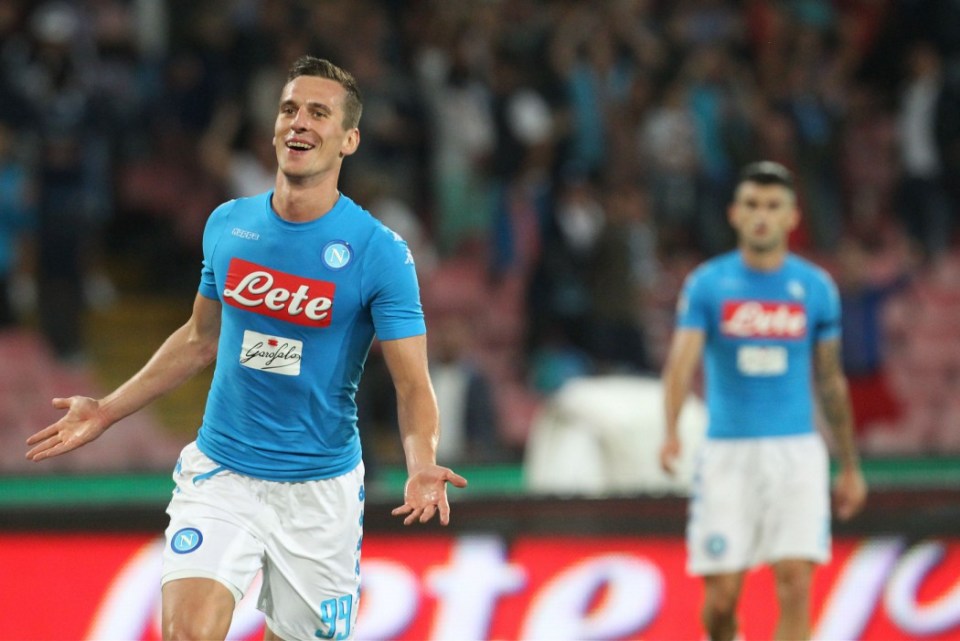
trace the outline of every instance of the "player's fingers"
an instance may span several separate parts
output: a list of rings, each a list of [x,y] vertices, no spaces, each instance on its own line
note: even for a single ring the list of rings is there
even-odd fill
[[[840,500],[837,504],[837,515],[839,519],[845,521],[849,519],[851,514],[851,510],[848,503],[844,500]]]
[[[406,514],[410,512],[413,508],[407,504],[394,508],[390,513],[394,516],[398,516]]]
[[[856,500],[851,495],[846,492],[840,492],[837,497],[837,509],[838,517],[842,520],[847,520],[852,517],[856,510]]]
[[[423,510],[419,518],[419,523],[426,523],[435,515],[436,509],[434,505],[427,505]]]
[[[839,510],[841,518],[844,520],[849,520],[858,512],[861,506],[861,502],[855,498],[851,498],[847,497],[842,503]]]
[[[39,431],[27,438],[26,443],[28,445],[34,445],[52,437],[59,433],[59,429],[54,424]]]
[[[60,441],[58,437],[53,437],[41,443],[32,449],[27,454],[27,458],[35,462],[48,458],[62,454],[75,448]]]
[[[660,464],[663,471],[671,475],[675,473],[675,457],[670,451],[662,451],[660,455]]]
[[[36,434],[29,439],[26,444],[34,446],[27,453],[27,458],[36,460],[36,456],[60,443],[60,437],[56,430],[51,431],[48,429]]]
[[[456,487],[463,488],[467,486],[468,482],[466,478],[452,471],[448,471],[445,476],[445,480],[450,483]]]
[[[417,508],[412,510],[409,514],[404,520],[404,525],[412,525],[419,517],[422,512],[422,508]]]
[[[438,507],[439,509],[439,518],[441,525],[445,526],[449,524],[450,516],[450,508],[449,503],[445,495],[439,503]]]
[[[53,398],[51,402],[53,407],[59,409],[68,409],[71,404],[71,398],[61,398]]]

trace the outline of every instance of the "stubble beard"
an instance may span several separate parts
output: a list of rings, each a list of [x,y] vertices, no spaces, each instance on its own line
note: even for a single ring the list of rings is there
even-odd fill
[[[750,251],[760,254],[766,254],[773,253],[780,250],[783,244],[783,238],[771,238],[765,239],[747,239],[745,244]]]

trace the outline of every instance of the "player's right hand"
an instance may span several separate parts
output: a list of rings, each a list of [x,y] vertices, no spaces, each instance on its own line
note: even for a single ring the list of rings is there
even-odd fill
[[[99,413],[99,403],[95,399],[79,396],[75,396],[68,398],[56,398],[51,402],[55,408],[68,410],[66,414],[55,423],[35,433],[26,440],[26,444],[33,447],[26,453],[26,458],[35,462],[66,453],[98,438],[110,426],[104,422]]]
[[[468,482],[465,478],[448,468],[433,464],[425,467],[410,476],[405,484],[404,491],[404,504],[392,510],[393,516],[405,516],[403,525],[410,525],[417,522],[426,523],[438,512],[441,525],[448,525],[450,518],[450,507],[446,490],[447,483],[459,488],[465,488]]]
[[[681,451],[681,443],[679,437],[675,436],[667,435],[661,447],[659,458],[661,467],[663,471],[672,476],[676,473],[676,467]]]

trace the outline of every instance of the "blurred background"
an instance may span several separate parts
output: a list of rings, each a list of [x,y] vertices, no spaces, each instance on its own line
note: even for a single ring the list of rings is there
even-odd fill
[[[272,188],[276,164],[271,139],[277,99],[290,63],[304,52],[328,58],[355,74],[364,96],[361,150],[344,164],[341,189],[410,242],[417,262],[429,332],[431,367],[445,429],[439,459],[471,478],[471,487],[452,496],[464,519],[444,543],[478,559],[522,555],[524,540],[589,533],[602,549],[611,535],[664,535],[636,554],[680,559],[666,587],[684,593],[681,543],[689,458],[676,479],[663,478],[655,464],[661,430],[659,380],[681,281],[698,262],[733,247],[725,212],[740,165],[765,157],[794,170],[804,221],[791,239],[792,249],[828,269],[840,285],[844,315],[844,362],[853,393],[857,436],[875,498],[867,514],[850,526],[838,559],[856,565],[863,548],[890,561],[925,537],[957,533],[960,479],[960,3],[955,0],[481,0],[457,2],[402,0],[79,0],[68,2],[2,0],[0,12],[0,531],[160,532],[173,462],[200,424],[210,371],[75,453],[37,465],[24,460],[24,438],[60,416],[49,405],[54,396],[105,394],[132,374],[189,314],[198,283],[203,222],[219,202]],[[390,380],[375,344],[358,397],[368,476],[368,530],[401,537],[385,517],[405,479]],[[960,588],[933,610],[886,607],[881,623],[866,617],[858,630],[828,627],[844,586],[864,592],[837,578],[818,591],[819,629],[852,638],[956,638],[960,633]],[[597,605],[596,586],[582,607],[593,628],[565,627],[593,638],[683,638],[689,616],[658,613],[629,625]],[[533,612],[522,629],[498,618],[478,636],[551,638],[550,615]],[[919,551],[952,562],[923,597],[933,600],[960,575],[960,545],[949,537],[943,547]],[[704,409],[695,396],[684,413],[687,456],[702,436]],[[378,638],[417,638],[428,630],[383,625]],[[431,605],[434,639],[443,637],[443,608]],[[384,555],[425,542],[407,537]],[[469,611],[510,618],[492,606]]]

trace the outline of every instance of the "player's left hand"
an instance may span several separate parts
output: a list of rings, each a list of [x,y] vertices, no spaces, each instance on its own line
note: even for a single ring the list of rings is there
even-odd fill
[[[678,436],[667,434],[663,443],[659,454],[659,458],[661,469],[670,476],[674,476],[677,471],[677,462],[680,456],[682,447]]]
[[[864,506],[867,494],[867,485],[861,471],[857,468],[852,468],[841,469],[834,483],[834,499],[837,516],[842,520],[848,520],[858,513]]]
[[[397,516],[406,515],[403,525],[410,525],[416,522],[427,523],[438,511],[440,523],[445,526],[449,523],[450,511],[446,490],[446,482],[462,489],[467,486],[467,480],[448,468],[436,465],[431,465],[421,469],[409,477],[404,487],[404,504],[392,510],[392,515]]]

